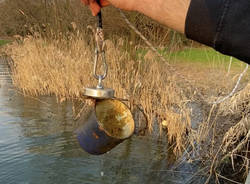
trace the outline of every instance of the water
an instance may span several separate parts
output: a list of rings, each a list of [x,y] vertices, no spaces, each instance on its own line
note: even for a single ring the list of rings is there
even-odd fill
[[[72,116],[71,103],[67,102],[58,106],[54,97],[41,97],[37,99],[25,97],[16,90],[11,83],[10,77],[2,73],[8,70],[7,66],[4,62],[0,61],[0,183],[7,184],[15,183],[26,184],[43,184],[72,183],[96,184],[125,183],[136,184],[166,183],[170,184],[183,183],[203,183],[201,175],[193,175],[199,168],[196,164],[178,163],[173,163],[172,155],[167,153],[168,148],[165,139],[159,142],[151,137],[144,137],[134,136],[130,139],[125,141],[110,152],[101,156],[93,156],[84,152],[79,146],[74,133],[76,129]]]

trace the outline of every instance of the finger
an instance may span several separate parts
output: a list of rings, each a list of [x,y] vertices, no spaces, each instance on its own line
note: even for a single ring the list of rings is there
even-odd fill
[[[89,5],[93,16],[95,16],[99,13],[101,9],[100,5],[97,5],[99,4],[95,1],[91,1]]]
[[[89,3],[89,1],[87,0],[80,0],[86,5],[90,4]]]
[[[104,7],[110,5],[110,3],[106,0],[100,0],[101,7]]]

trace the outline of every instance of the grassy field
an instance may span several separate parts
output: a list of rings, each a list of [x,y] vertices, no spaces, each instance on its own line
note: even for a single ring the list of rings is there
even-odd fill
[[[226,90],[223,92],[228,92],[233,88],[232,81],[235,82],[236,77],[245,69],[246,65],[247,64],[235,58],[221,54],[213,49],[204,46],[198,48],[186,47],[182,49],[178,49],[177,51],[170,51],[166,48],[160,49],[158,50],[166,59],[169,63],[179,70],[181,70],[181,73],[189,76],[191,80],[195,81],[196,85],[202,84],[204,88],[208,92],[214,90],[208,89],[213,86],[215,92],[221,93],[221,90],[215,90],[220,88]],[[157,58],[155,54],[150,51],[146,49],[137,49],[137,60],[153,59]],[[245,84],[249,81],[250,75],[249,70],[242,79],[241,84]],[[216,94],[213,95],[217,96]]]
[[[180,49],[176,51],[169,51],[169,49],[165,48],[157,50],[166,58],[166,60],[170,62],[168,63],[175,64],[192,64],[199,65],[199,67],[212,68],[218,68],[222,69],[223,67],[226,71],[230,67],[234,69],[242,69],[245,65],[243,62],[235,58],[221,54],[213,49],[206,47],[192,48],[194,47],[188,47],[186,48]],[[147,56],[148,49],[138,49],[137,54],[137,59],[141,59]],[[230,65],[231,62],[231,67]]]
[[[170,59],[173,61],[188,61],[193,63],[198,62],[200,62],[206,64],[210,64],[215,62],[219,64],[222,63],[228,63],[230,60],[230,56],[227,56],[219,53],[212,49],[210,49],[206,47],[200,48],[186,48],[180,51],[178,51],[170,53]],[[240,61],[236,59],[233,59],[233,62],[238,61]]]
[[[0,40],[0,46],[2,46],[8,43],[10,43],[10,41],[6,40]]]
[[[245,66],[245,64],[241,61],[235,58],[221,54],[213,49],[205,47],[200,47],[202,48],[186,48],[180,51],[169,53],[168,58],[171,62],[188,62],[194,64],[201,64],[207,67],[219,68],[223,68],[228,69],[231,61],[231,67],[234,68],[241,68]]]

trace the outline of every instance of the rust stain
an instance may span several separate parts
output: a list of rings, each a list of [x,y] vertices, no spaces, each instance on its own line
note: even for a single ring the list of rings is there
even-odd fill
[[[104,128],[103,127],[99,125],[99,127],[98,125],[99,130],[104,131]]]
[[[93,134],[92,134],[95,139],[99,139],[99,137],[94,131]]]
[[[96,105],[96,116],[99,123],[100,123],[99,128],[100,130],[105,132],[105,133],[111,137],[113,137],[119,139],[123,139],[129,136],[133,133],[134,129],[134,121],[131,113],[127,106],[121,102],[116,100],[101,100],[103,101],[98,101]]]

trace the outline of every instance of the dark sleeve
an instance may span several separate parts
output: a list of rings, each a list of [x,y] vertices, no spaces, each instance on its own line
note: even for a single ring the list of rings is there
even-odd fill
[[[186,20],[185,33],[187,37],[214,48],[216,50],[224,54],[233,56],[241,60],[250,64],[250,0],[191,0],[191,3],[188,12]]]

